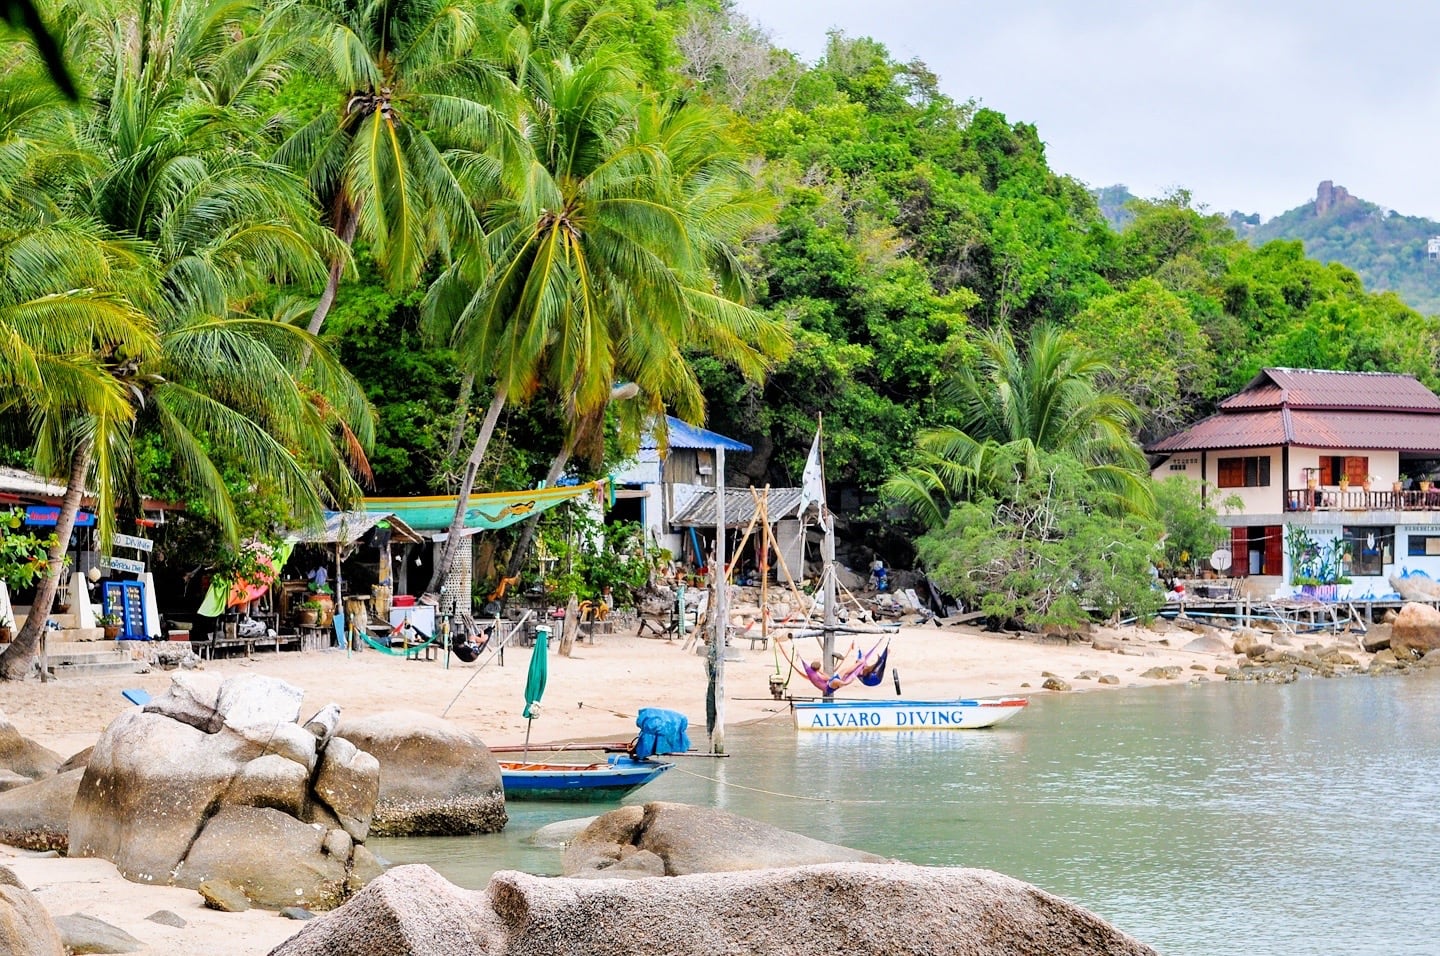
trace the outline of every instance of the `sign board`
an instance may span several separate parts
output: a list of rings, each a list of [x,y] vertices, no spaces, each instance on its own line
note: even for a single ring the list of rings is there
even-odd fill
[[[59,506],[33,505],[25,508],[25,523],[38,526],[57,525],[60,511]],[[95,522],[95,514],[82,510],[76,513],[75,527],[86,527],[93,526]]]
[[[145,565],[142,561],[113,557],[101,558],[98,563],[101,568],[139,574],[143,574],[146,569]]]
[[[129,548],[145,552],[152,552],[154,544],[152,540],[124,534],[116,533],[113,537],[114,546]]]

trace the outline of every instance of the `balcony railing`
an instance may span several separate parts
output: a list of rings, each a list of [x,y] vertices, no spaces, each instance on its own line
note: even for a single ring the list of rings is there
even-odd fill
[[[1427,491],[1411,490],[1396,492],[1391,489],[1366,491],[1362,488],[1353,487],[1344,491],[1337,489],[1291,489],[1286,492],[1285,511],[1417,511],[1440,510],[1440,486]]]

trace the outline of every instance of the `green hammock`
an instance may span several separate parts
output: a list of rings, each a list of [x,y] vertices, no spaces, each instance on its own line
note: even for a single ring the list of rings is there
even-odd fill
[[[435,643],[440,638],[440,631],[438,627],[435,633],[429,636],[425,641],[418,643],[409,643],[398,649],[375,641],[368,634],[360,633],[361,638],[372,648],[392,656],[407,656],[423,649]]]

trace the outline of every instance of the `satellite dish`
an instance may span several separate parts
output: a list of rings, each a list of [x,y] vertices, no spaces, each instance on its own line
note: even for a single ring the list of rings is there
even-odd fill
[[[1210,564],[1213,569],[1217,571],[1223,571],[1229,568],[1232,562],[1232,556],[1230,550],[1221,548],[1214,551],[1210,558]]]

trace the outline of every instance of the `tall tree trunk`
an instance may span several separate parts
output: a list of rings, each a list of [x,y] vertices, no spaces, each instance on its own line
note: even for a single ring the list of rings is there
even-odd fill
[[[540,514],[529,518],[524,522],[519,536],[513,548],[503,577],[509,578],[517,575],[528,557],[538,525]],[[563,472],[572,454],[571,442],[567,441],[553,459],[546,477],[546,487],[553,487]]]
[[[338,254],[331,262],[326,285],[307,326],[307,333],[317,337],[338,293],[338,285],[342,275],[344,266],[344,257]],[[352,246],[358,223],[358,216],[346,205],[337,200],[337,213],[336,234],[347,247]],[[301,356],[300,367],[302,371],[307,367],[311,356],[311,350],[307,347]]]
[[[27,676],[38,653],[39,641],[54,604],[60,576],[64,571],[64,561],[83,495],[92,452],[92,438],[81,439],[72,457],[72,467],[56,524],[56,541],[47,554],[48,564],[47,574],[37,585],[36,594],[25,623],[14,640],[0,657],[0,680],[19,680]],[[75,600],[86,600],[85,595],[77,595]]]
[[[506,389],[503,383],[498,383],[487,413],[466,464],[460,487],[457,492],[457,504],[447,537],[436,560],[431,579],[425,590],[429,592],[439,592],[454,563],[455,556],[462,541],[461,537],[469,494],[473,489],[476,476],[506,400]]]
[[[459,452],[468,421],[469,406],[475,378],[474,373],[466,372],[462,379],[460,390],[457,400],[457,413],[448,444],[445,458],[448,473],[448,465]]]

